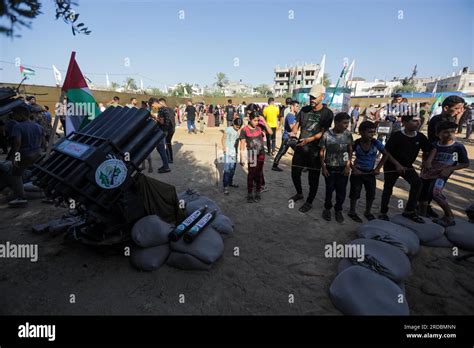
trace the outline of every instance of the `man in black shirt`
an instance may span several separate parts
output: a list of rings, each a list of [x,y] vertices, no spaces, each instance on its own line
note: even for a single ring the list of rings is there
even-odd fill
[[[306,201],[299,211],[304,213],[310,210],[318,189],[321,165],[319,159],[319,141],[325,131],[330,128],[334,117],[333,112],[322,104],[325,96],[325,87],[322,85],[314,85],[311,89],[309,94],[310,100],[310,105],[303,107],[298,113],[296,117],[296,122],[292,128],[292,135],[295,136],[299,128],[301,130],[299,138],[292,161],[292,168],[291,173],[293,182],[297,193],[289,199],[294,202],[304,198],[302,190],[301,177],[303,168],[308,168],[308,178],[310,190]]]
[[[442,103],[442,113],[438,115],[432,117],[428,124],[428,139],[430,144],[440,139],[436,136],[436,128],[439,123],[446,121],[458,123],[459,119],[462,115],[464,111],[464,104],[465,102],[463,98],[456,96],[448,96]]]
[[[197,112],[195,107],[193,106],[191,101],[188,101],[188,104],[185,110],[185,114],[187,118],[187,122],[188,132],[190,134],[192,132],[196,133],[195,121],[196,115]]]
[[[232,105],[232,101],[230,98],[228,101],[228,105],[226,105],[225,110],[226,117],[227,123],[227,127],[232,127],[233,123],[233,119],[237,116],[237,112],[235,106]]]
[[[175,132],[176,121],[175,118],[175,113],[173,109],[168,107],[165,98],[161,98],[158,100],[161,106],[160,110],[162,110],[162,112],[169,121],[167,128],[166,145],[166,149],[168,157],[168,161],[169,163],[173,163],[173,155],[172,146],[171,144],[173,136]]]
[[[403,177],[410,185],[409,197],[402,215],[418,223],[424,223],[424,220],[419,217],[416,212],[416,207],[422,184],[421,180],[413,166],[421,148],[424,158],[428,155],[430,148],[427,137],[423,134],[417,131],[420,124],[420,118],[413,115],[408,116],[402,116],[402,124],[404,128],[400,131],[393,133],[386,144],[385,149],[391,156],[391,160],[384,164],[384,182],[379,219],[390,221],[387,215],[389,202],[393,191],[393,188],[399,176]]]

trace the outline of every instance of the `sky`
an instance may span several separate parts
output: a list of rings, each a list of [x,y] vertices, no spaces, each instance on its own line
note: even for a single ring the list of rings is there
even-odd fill
[[[347,59],[349,63],[355,58],[355,75],[370,80],[409,76],[416,63],[419,77],[445,76],[468,66],[474,70],[474,0],[295,0],[220,0],[78,0],[79,22],[83,22],[93,32],[89,35],[72,35],[70,25],[55,19],[54,0],[43,0],[42,14],[32,21],[32,29],[24,28],[17,31],[21,38],[0,37],[0,82],[20,82],[21,76],[16,61],[37,71],[27,83],[41,85],[54,85],[53,64],[65,75],[71,51],[77,51],[76,59],[83,73],[97,85],[105,85],[107,72],[111,81],[123,84],[127,76],[133,77],[139,82],[142,75],[145,87],[163,88],[179,82],[198,83],[202,86],[214,83],[217,72],[224,72],[230,80],[254,84],[273,84],[274,67],[306,62],[318,63],[326,53],[326,71],[334,83]]]

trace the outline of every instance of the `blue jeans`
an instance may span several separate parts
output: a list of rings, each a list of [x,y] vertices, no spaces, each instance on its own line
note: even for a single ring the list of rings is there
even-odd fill
[[[233,179],[236,167],[236,156],[230,156],[226,154],[225,153],[224,162],[223,185],[224,187],[228,187],[233,184]]]
[[[157,148],[157,150],[159,153],[162,160],[163,164],[162,168],[167,169],[169,168],[168,155],[166,148],[166,137],[165,137],[158,143]]]
[[[188,119],[187,120],[187,127],[189,132],[193,131],[195,130],[195,126],[194,122],[196,121]]]

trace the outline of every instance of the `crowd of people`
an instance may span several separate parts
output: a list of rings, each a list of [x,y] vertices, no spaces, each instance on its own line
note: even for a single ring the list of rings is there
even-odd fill
[[[234,111],[232,118],[227,118],[227,126],[221,141],[224,154],[224,167],[223,178],[224,194],[229,195],[231,187],[236,187],[233,180],[238,162],[243,166],[247,165],[247,203],[258,202],[263,198],[261,194],[266,188],[263,169],[266,155],[272,157],[272,171],[283,172],[279,165],[282,157],[292,148],[291,176],[296,193],[290,198],[291,202],[305,200],[299,211],[304,213],[312,209],[322,173],[326,184],[324,206],[322,218],[331,222],[333,208],[336,222],[344,222],[343,210],[348,182],[350,186],[349,194],[350,204],[348,215],[355,222],[363,222],[357,211],[357,203],[364,187],[366,196],[366,204],[363,216],[368,220],[376,219],[371,209],[376,195],[376,178],[383,168],[384,182],[378,219],[389,221],[388,211],[393,188],[401,176],[410,186],[408,199],[403,206],[403,216],[421,224],[426,221],[420,217],[432,217],[436,223],[446,226],[455,224],[454,217],[443,189],[453,172],[470,166],[466,149],[461,142],[456,141],[455,136],[460,119],[472,119],[472,106],[467,105],[462,97],[449,96],[442,102],[439,114],[428,116],[428,104],[410,105],[399,95],[395,95],[390,104],[378,109],[369,107],[365,119],[359,123],[360,107],[356,104],[350,113],[340,112],[335,115],[323,102],[325,95],[324,85],[312,86],[309,96],[310,105],[300,107],[298,101],[287,99],[282,113],[275,105],[272,97],[268,101],[268,105],[263,108],[256,104],[246,105],[244,119]],[[375,138],[378,128],[382,121],[389,122],[390,133],[384,141]],[[308,176],[309,191],[305,198],[302,187],[301,178],[304,171]],[[280,127],[282,131],[281,146],[276,154],[275,137]],[[432,201],[436,202],[445,214],[441,218],[430,205]],[[416,171],[414,164],[421,151],[422,155],[421,172]],[[427,136],[420,130],[425,120],[428,124]],[[359,137],[353,140],[357,128]]]

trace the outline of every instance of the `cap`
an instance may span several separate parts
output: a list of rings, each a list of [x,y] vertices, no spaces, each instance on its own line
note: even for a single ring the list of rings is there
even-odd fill
[[[317,85],[312,86],[311,91],[310,89],[309,95],[315,98],[318,98],[321,94],[325,94],[325,88],[323,85],[319,84]]]

